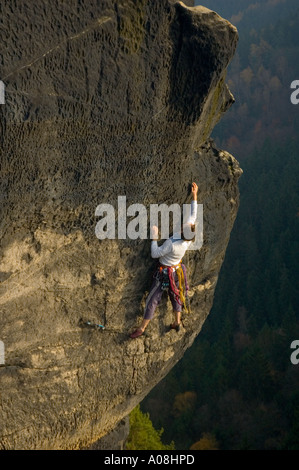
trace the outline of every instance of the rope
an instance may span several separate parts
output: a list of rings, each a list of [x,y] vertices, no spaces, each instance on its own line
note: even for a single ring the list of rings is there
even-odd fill
[[[186,302],[187,293],[189,289],[188,283],[187,282],[186,269],[184,265],[180,264],[176,269],[168,268],[169,279],[170,281],[170,288],[174,293],[176,297],[179,304],[183,305],[186,312],[191,313],[190,306],[187,307]],[[177,273],[178,281],[179,286],[177,288],[174,276],[175,271]]]

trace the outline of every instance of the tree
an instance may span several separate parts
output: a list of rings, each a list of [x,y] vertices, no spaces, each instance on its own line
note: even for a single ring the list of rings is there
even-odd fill
[[[190,391],[186,391],[186,392],[176,395],[173,406],[173,413],[175,416],[179,416],[183,413],[185,412],[193,409],[195,405],[197,396],[195,392]]]
[[[250,66],[247,67],[247,68],[243,70],[240,74],[241,79],[245,82],[248,87],[250,85],[252,80],[254,76],[254,74]]]
[[[126,445],[127,450],[174,450],[174,443],[172,442],[168,445],[163,444],[161,437],[164,431],[162,427],[159,431],[154,428],[148,413],[143,414],[140,408],[140,404],[135,408],[134,408],[130,414],[130,430],[128,438]]]
[[[215,437],[210,433],[203,433],[203,434],[200,440],[194,443],[190,448],[190,450],[218,450],[218,443]]]

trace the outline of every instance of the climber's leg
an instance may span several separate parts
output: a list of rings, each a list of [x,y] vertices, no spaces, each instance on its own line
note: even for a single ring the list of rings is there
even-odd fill
[[[154,316],[155,311],[157,307],[161,300],[163,292],[162,285],[159,279],[154,279],[152,286],[148,295],[146,301],[143,320],[139,328],[133,332],[130,336],[132,338],[136,338],[142,335],[148,325],[150,321]]]
[[[181,321],[181,311],[173,311],[174,316],[175,320],[173,325],[176,326],[180,325]]]
[[[174,319],[174,323],[171,324],[171,329],[175,329],[179,331],[181,323],[181,319],[182,305],[179,303],[175,294],[170,288],[169,290],[169,297],[171,301],[173,309]],[[175,274],[175,279],[176,285],[178,288],[178,279],[176,275]]]
[[[176,329],[176,331],[179,331],[182,324],[181,317],[181,310],[173,310],[174,317],[174,321],[170,326],[171,329]]]

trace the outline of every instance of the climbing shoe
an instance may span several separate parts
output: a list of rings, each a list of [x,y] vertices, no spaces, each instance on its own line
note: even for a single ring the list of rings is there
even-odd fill
[[[182,327],[182,323],[178,324],[173,323],[173,324],[170,325],[170,330],[173,329],[174,329],[178,332],[180,331]]]
[[[134,339],[142,335],[143,335],[144,331],[140,330],[141,329],[136,329],[131,335],[130,333],[130,338]]]

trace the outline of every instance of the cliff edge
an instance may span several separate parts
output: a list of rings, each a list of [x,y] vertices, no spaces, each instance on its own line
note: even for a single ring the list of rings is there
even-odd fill
[[[235,52],[238,36],[235,27],[205,7],[188,7],[182,2],[143,0],[52,2],[22,0],[12,6],[10,0],[3,0],[2,11],[1,44],[2,48],[1,79],[5,85],[5,104],[0,106],[1,167],[0,339],[5,349],[5,361],[0,368],[0,449],[80,449],[88,446],[112,430],[174,366],[197,336],[211,308],[217,280],[239,204],[238,180],[241,171],[236,160],[226,152],[217,149],[209,137],[214,126],[234,100],[225,83],[226,69]],[[198,201],[203,204],[203,245],[200,250],[188,252],[185,259],[189,278],[192,313],[184,317],[185,328],[178,333],[166,328],[172,320],[170,304],[164,300],[144,336],[132,341],[128,335],[142,319],[144,300],[153,266],[149,239],[98,239],[95,234],[97,205],[108,203],[117,209],[118,196],[126,196],[127,205],[189,203],[189,185],[193,180],[199,184]],[[81,319],[103,324],[106,328],[98,330],[84,325]]]

